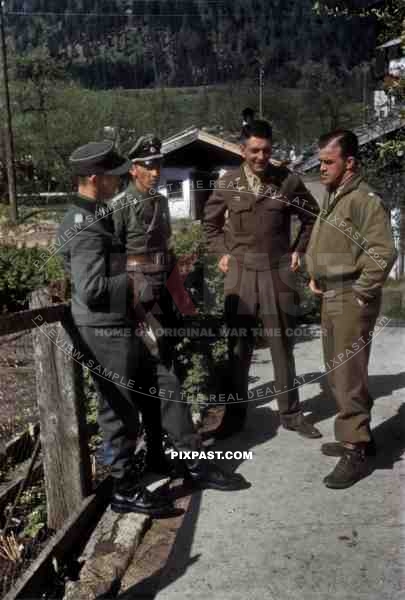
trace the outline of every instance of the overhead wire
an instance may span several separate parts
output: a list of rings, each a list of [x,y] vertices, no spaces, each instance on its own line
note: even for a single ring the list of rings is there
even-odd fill
[[[6,13],[11,16],[31,17],[32,16],[53,16],[74,17],[85,16],[107,18],[119,17],[122,18],[130,18],[138,16],[151,16],[155,17],[164,16],[195,16],[199,14],[198,12],[192,13],[176,12],[153,14],[144,12],[140,13],[133,12],[131,8],[123,12],[77,11],[71,11],[67,10],[63,11],[45,11],[41,10],[35,11],[29,11],[25,10],[21,11],[9,11],[5,10]],[[158,5],[162,6],[168,1],[166,0],[136,0],[132,0],[133,3],[140,2],[145,2],[145,9],[149,5],[155,9]],[[202,4],[212,7],[225,7],[231,4],[225,0],[205,0]]]

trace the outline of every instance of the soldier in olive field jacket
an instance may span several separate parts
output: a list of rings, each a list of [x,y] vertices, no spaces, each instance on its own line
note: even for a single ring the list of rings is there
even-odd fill
[[[373,402],[368,390],[368,365],[373,331],[380,308],[382,287],[395,261],[396,253],[388,216],[381,199],[364,180],[358,168],[358,139],[351,131],[338,130],[320,137],[320,150],[321,180],[326,186],[325,202],[314,228],[307,252],[307,267],[311,277],[310,287],[314,293],[322,296],[322,334],[325,365],[330,389],[339,411],[335,423],[335,434],[337,442],[324,444],[321,449],[324,454],[340,458],[335,468],[323,481],[330,488],[345,488],[355,483],[369,472],[368,456],[375,454],[376,450],[370,429],[371,410]]]

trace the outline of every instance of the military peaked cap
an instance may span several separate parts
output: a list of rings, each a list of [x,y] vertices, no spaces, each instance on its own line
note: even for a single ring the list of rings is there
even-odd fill
[[[161,140],[156,136],[152,134],[148,134],[139,138],[135,144],[131,149],[129,153],[129,158],[134,162],[148,163],[163,158],[163,154],[161,152]]]
[[[69,161],[75,175],[81,176],[100,175],[122,175],[128,172],[131,167],[131,162],[124,157],[118,154],[112,141],[108,140],[97,142],[91,142],[76,149],[70,157]]]

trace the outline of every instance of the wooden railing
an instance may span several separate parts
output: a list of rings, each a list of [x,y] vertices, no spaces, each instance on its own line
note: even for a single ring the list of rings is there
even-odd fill
[[[33,292],[30,305],[31,309],[15,314],[0,317],[0,336],[31,330],[33,339],[37,400],[39,412],[42,459],[47,502],[48,527],[55,530],[61,529],[68,519],[81,508],[84,500],[92,491],[91,466],[85,410],[83,371],[81,364],[65,349],[74,345],[75,331],[68,303],[51,305],[51,296],[45,289]]]

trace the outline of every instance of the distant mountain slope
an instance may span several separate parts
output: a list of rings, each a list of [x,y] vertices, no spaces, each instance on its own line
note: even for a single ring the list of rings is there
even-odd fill
[[[87,85],[98,87],[120,86],[133,88],[160,85],[197,85],[223,82],[257,73],[261,59],[267,76],[282,83],[286,65],[296,62],[317,61],[327,56],[330,63],[336,67],[353,65],[370,58],[376,42],[376,25],[371,19],[318,17],[312,10],[313,0],[110,0],[8,0],[7,5],[7,21],[8,31],[19,53],[27,53],[33,47],[47,45],[53,55],[65,59],[70,73]]]

